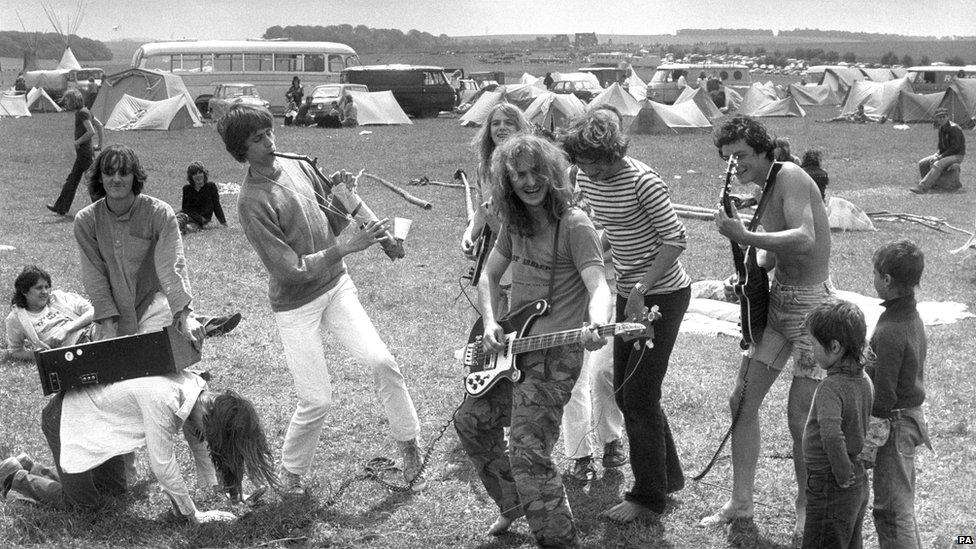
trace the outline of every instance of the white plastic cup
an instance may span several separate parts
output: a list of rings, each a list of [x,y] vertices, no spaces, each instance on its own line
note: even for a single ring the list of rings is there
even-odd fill
[[[412,224],[412,220],[410,219],[398,217],[394,217],[393,230],[394,237],[401,242],[405,240]]]

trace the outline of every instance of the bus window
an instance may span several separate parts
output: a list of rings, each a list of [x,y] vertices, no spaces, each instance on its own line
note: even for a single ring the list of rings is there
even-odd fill
[[[936,80],[935,73],[936,72],[928,71],[923,73],[923,78],[925,83],[934,84]]]
[[[274,54],[274,71],[279,72],[295,72],[299,70],[298,54]]]
[[[324,55],[320,54],[306,54],[304,57],[304,72],[324,72],[325,68],[325,62]]]
[[[345,67],[343,59],[340,55],[329,55],[328,59],[329,63],[329,72],[333,72],[337,73],[342,71]]]
[[[719,79],[723,81],[728,79],[729,74],[727,71],[723,70],[719,72]],[[735,79],[739,79],[741,77],[741,73],[737,78]]]
[[[171,71],[173,67],[174,56],[177,63],[179,62],[179,56],[161,55],[157,55],[155,56],[151,56],[143,57],[141,66],[146,69],[164,71]]]
[[[344,60],[346,68],[354,66],[362,66],[358,56],[353,55],[351,56],[346,56]]]
[[[178,67],[174,67],[174,72],[177,70],[191,72],[198,72],[203,70],[204,64],[204,56],[208,62],[210,57],[209,55],[205,56],[200,54],[182,54],[182,64]]]
[[[436,71],[424,71],[424,85],[434,85],[445,84],[446,82],[445,78],[442,72]]]
[[[244,63],[243,68],[244,71],[249,71],[268,72],[273,70],[272,55],[269,53],[246,53],[242,55]]]
[[[734,80],[740,80],[744,77],[743,76],[742,72],[737,70],[733,72],[733,76]]]
[[[241,71],[242,65],[242,54],[237,53],[235,54],[226,53],[224,54],[215,54],[214,57],[213,71],[218,72],[224,72]]]

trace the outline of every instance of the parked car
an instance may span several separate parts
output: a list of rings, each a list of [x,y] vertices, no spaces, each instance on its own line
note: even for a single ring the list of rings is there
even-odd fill
[[[417,117],[434,117],[441,111],[452,111],[455,105],[456,97],[455,89],[449,84],[442,67],[395,64],[397,65],[379,65],[350,67],[343,70],[340,76],[340,82],[345,83],[366,85],[371,91],[391,91],[402,109],[409,115]]]
[[[603,91],[598,85],[588,80],[563,80],[554,82],[549,91],[559,94],[572,94],[586,104]]]
[[[323,84],[315,87],[309,96],[310,100],[310,105],[306,115],[312,119],[329,114],[333,102],[338,102],[339,98],[344,90],[349,90],[365,92],[369,92],[368,86],[359,84]]]
[[[241,103],[268,108],[269,102],[261,99],[254,85],[249,83],[222,83],[216,85],[213,95],[209,99],[206,105],[206,109],[201,109],[201,114],[215,120],[224,115],[234,104]]]

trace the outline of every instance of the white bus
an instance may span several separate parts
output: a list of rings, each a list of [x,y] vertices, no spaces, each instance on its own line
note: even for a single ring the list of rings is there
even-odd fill
[[[209,40],[161,42],[144,44],[133,54],[132,67],[171,72],[181,77],[199,107],[204,110],[216,84],[231,82],[246,82],[254,85],[261,97],[269,102],[273,114],[283,114],[286,106],[285,94],[294,76],[300,77],[305,93],[309,94],[316,85],[339,82],[339,75],[343,69],[361,64],[355,51],[345,44],[326,42],[243,40],[231,41]]]

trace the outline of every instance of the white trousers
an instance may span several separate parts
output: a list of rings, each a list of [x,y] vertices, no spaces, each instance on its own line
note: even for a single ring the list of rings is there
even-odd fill
[[[615,401],[613,391],[613,338],[609,336],[607,345],[595,351],[584,351],[582,371],[573,389],[570,400],[564,408],[562,422],[565,452],[566,457],[574,459],[593,455],[594,449],[592,433],[595,429],[596,439],[600,445],[620,439],[622,435],[624,418]]]
[[[420,429],[419,421],[412,401],[397,363],[380,337],[358,298],[358,291],[348,275],[343,275],[336,287],[313,301],[297,309],[275,313],[288,367],[293,376],[299,400],[286,432],[282,453],[282,465],[289,472],[300,475],[306,474],[312,463],[326,416],[332,401],[332,387],[320,328],[324,326],[353,357],[372,371],[374,383],[391,428],[392,436],[399,441],[406,441],[418,437]]]

